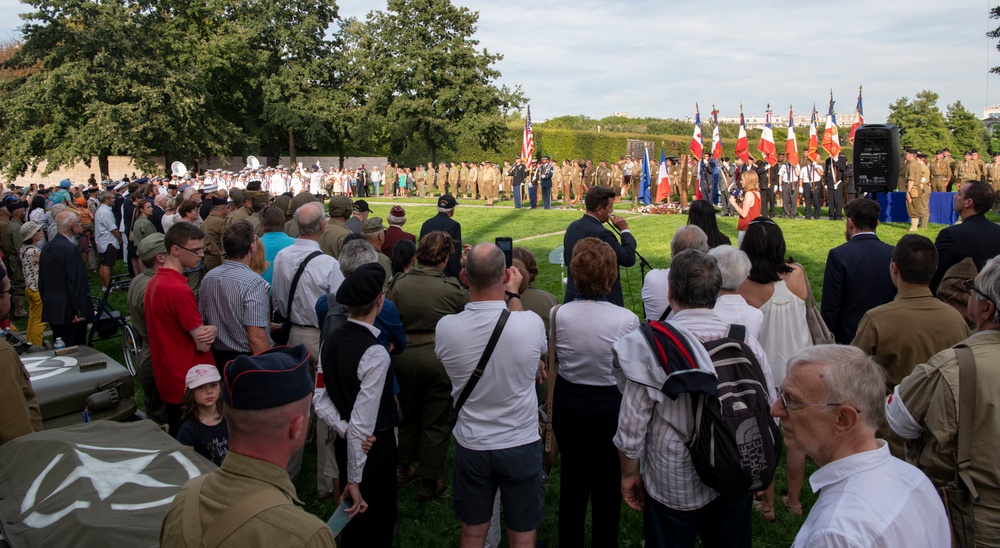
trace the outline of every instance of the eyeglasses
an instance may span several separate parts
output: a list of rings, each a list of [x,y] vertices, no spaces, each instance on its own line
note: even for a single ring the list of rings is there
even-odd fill
[[[789,404],[785,398],[781,386],[777,388],[779,400],[781,401],[784,411],[787,412],[791,410],[804,408],[807,407],[839,407],[847,404],[835,403],[827,403],[805,404],[793,403]],[[859,415],[862,411],[850,405]]]
[[[203,256],[205,253],[205,248],[203,247],[196,250],[187,248],[183,246],[176,246],[198,256]]]
[[[998,308],[996,302],[988,295],[982,291],[975,287],[975,281],[972,279],[970,279],[965,281],[963,285],[967,289],[976,293],[993,304],[995,310],[999,309]]]

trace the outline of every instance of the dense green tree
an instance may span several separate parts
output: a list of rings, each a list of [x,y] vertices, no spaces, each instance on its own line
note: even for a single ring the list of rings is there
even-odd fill
[[[477,48],[479,42],[471,38],[475,32],[478,13],[454,5],[448,0],[389,0],[386,12],[370,12],[365,24],[362,54],[365,70],[372,79],[366,102],[366,118],[382,126],[380,140],[389,144],[390,155],[399,154],[415,139],[426,143],[430,161],[435,161],[438,149],[454,146],[459,135],[472,135],[485,150],[495,150],[506,133],[505,114],[523,101],[520,91],[495,84],[500,75],[493,65],[503,57]]]
[[[974,114],[970,112],[962,105],[961,100],[947,106],[946,125],[952,136],[952,145],[958,152],[973,149],[978,150],[983,156],[987,156],[986,147],[987,136],[984,123]]]
[[[890,112],[887,118],[888,123],[898,125],[900,132],[900,142],[905,147],[914,147],[924,151],[929,151],[952,146],[952,135],[944,117],[937,105],[939,95],[933,92],[925,90],[918,93],[912,102],[906,97],[902,97],[889,106]]]

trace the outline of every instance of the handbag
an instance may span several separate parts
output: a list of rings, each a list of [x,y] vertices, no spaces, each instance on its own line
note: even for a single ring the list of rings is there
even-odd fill
[[[973,508],[973,503],[980,500],[970,474],[971,462],[971,432],[973,428],[976,402],[976,375],[975,358],[970,347],[964,344],[954,346],[959,367],[959,419],[957,437],[957,449],[955,478],[939,489],[944,503],[951,527],[953,546],[957,548],[973,547],[975,530]]]
[[[453,428],[457,423],[459,413],[473,390],[478,383],[495,348],[500,335],[510,315],[509,310],[504,309],[500,316],[484,351],[476,367],[462,391],[457,402],[449,402],[449,414],[447,419],[449,428]]]
[[[556,312],[561,305],[556,305],[552,310],[552,316],[549,328],[549,347],[547,369],[547,398],[544,404],[539,408],[539,429],[543,444],[543,467],[547,470],[553,466],[558,455],[558,445],[555,437],[552,420],[553,411],[554,386],[558,368],[555,347]]]
[[[803,266],[798,263],[792,263],[802,269],[807,288],[806,319],[813,345],[831,344],[835,344],[835,339],[832,332],[825,323],[817,306],[808,276]]]
[[[306,266],[313,258],[323,254],[323,251],[315,251],[304,259],[297,270],[291,285],[287,309],[284,315],[277,311],[274,312],[274,320],[281,325],[271,333],[271,337],[277,346],[283,346],[288,344],[292,323],[290,317],[298,284]]]

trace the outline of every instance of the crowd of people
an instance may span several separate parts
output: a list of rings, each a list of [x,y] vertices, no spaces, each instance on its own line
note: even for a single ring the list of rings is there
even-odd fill
[[[566,291],[559,298],[533,286],[539,268],[529,250],[464,242],[452,188],[497,199],[488,182],[506,172],[484,163],[463,180],[463,168],[415,169],[416,192],[437,195],[437,214],[411,234],[404,207],[392,204],[386,219],[375,216],[356,186],[335,184],[325,204],[311,181],[294,192],[251,174],[244,185],[206,178],[201,188],[148,178],[80,189],[65,180],[56,191],[34,188],[4,197],[0,225],[5,267],[0,278],[0,317],[29,315],[28,340],[39,345],[45,321],[66,345],[83,344],[93,314],[87,269],[95,266],[104,289],[121,261],[135,274],[128,289],[128,314],[141,343],[137,373],[147,415],[165,424],[169,433],[221,467],[184,487],[168,511],[161,534],[164,546],[180,545],[240,516],[231,538],[290,545],[333,545],[333,533],[324,522],[298,508],[293,481],[301,471],[307,436],[315,439],[317,495],[343,501],[351,520],[339,535],[342,544],[390,546],[394,541],[398,490],[416,481],[420,501],[441,497],[450,482],[464,546],[497,545],[503,528],[512,546],[532,546],[545,511],[545,476],[538,419],[544,383],[554,383],[551,422],[561,457],[558,542],[583,546],[589,501],[591,545],[618,545],[621,502],[642,513],[647,545],[670,546],[750,546],[752,512],[772,522],[778,508],[800,517],[807,456],[821,468],[807,480],[819,495],[796,538],[796,545],[946,546],[961,525],[983,546],[1000,543],[1000,489],[992,452],[998,422],[990,388],[1000,335],[1000,228],[984,216],[995,204],[995,190],[977,179],[961,183],[953,205],[963,223],[944,229],[935,241],[910,233],[893,246],[878,240],[878,202],[853,196],[842,210],[847,242],[829,251],[818,307],[805,268],[790,257],[763,182],[789,172],[739,168],[740,194],[724,197],[740,221],[736,246],[718,230],[715,206],[705,199],[692,202],[687,224],[671,237],[671,268],[648,272],[641,290],[645,319],[625,308],[619,271],[636,263],[638,244],[625,219],[613,214],[634,166],[609,167],[563,162],[575,175],[553,187],[557,164],[543,157],[538,170],[546,208],[559,190],[582,201],[586,212],[565,230]],[[787,492],[776,494],[773,482],[755,491],[722,494],[705,483],[688,447],[697,424],[694,385],[668,390],[642,328],[651,324],[668,326],[673,338],[665,355],[683,357],[694,370],[715,377],[716,365],[705,349],[735,336],[746,360],[759,368],[771,414],[780,424],[786,452]],[[1,383],[0,444],[42,427],[27,373],[9,346],[0,342],[5,381]],[[378,195],[380,182],[395,181],[405,197],[408,170],[387,165],[385,172],[358,170]],[[979,491],[966,501],[966,524],[935,492],[944,487]],[[708,172],[698,183],[706,199],[718,189]],[[969,389],[958,376],[970,366],[978,376]],[[454,477],[447,477],[447,454],[454,447]],[[830,329],[832,341],[816,335],[817,321]]]

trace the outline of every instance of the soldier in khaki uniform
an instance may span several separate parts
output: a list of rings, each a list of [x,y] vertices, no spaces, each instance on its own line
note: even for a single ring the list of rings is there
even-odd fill
[[[460,170],[457,164],[453,162],[451,162],[447,172],[447,187],[443,191],[444,194],[453,194],[457,196],[460,192],[458,185]]]
[[[930,169],[927,162],[928,158],[927,154],[919,152],[917,157],[921,170],[920,201],[920,207],[919,209],[921,221],[921,228],[926,229],[929,227],[929,203],[931,192],[931,180]]]
[[[909,155],[904,152],[904,158],[901,163],[898,179],[897,191],[907,192],[907,185],[910,162]],[[915,155],[913,160],[915,162]]]
[[[914,232],[918,229],[918,225],[920,220],[920,188],[922,176],[923,176],[921,167],[916,158],[917,151],[914,149],[906,149],[905,153],[906,159],[906,169],[905,173],[906,181],[906,190],[907,194],[906,198],[908,215],[911,220],[911,225],[910,232]]]
[[[291,456],[302,448],[309,428],[310,406],[315,385],[306,365],[310,356],[303,345],[291,348],[276,348],[254,356],[241,356],[226,365],[222,392],[230,440],[230,450],[219,469],[189,481],[179,491],[167,511],[160,532],[161,547],[187,547],[190,540],[203,546],[214,537],[223,539],[220,547],[269,546],[296,547],[334,547],[332,531],[323,521],[305,511],[285,468]]]
[[[933,192],[945,192],[952,178],[951,168],[944,155],[944,150],[938,150],[935,154],[935,158],[931,162],[930,166],[931,178],[931,186]]]
[[[948,186],[948,191],[951,191],[952,186],[955,182],[957,177],[958,171],[958,163],[952,156],[949,149],[947,147],[943,149],[944,155],[944,159],[949,167],[951,175],[951,179]]]
[[[469,165],[468,173],[466,181],[473,200],[478,200],[481,193],[479,187],[480,183],[480,171],[479,167],[476,163],[472,162]]]
[[[383,185],[384,191],[384,197],[388,198],[394,195],[395,189],[398,189],[398,175],[396,165],[388,163],[385,165]]]
[[[978,165],[973,159],[973,155],[971,151],[967,151],[964,155],[964,159],[959,165],[959,170],[958,174],[959,182],[959,187],[967,181],[983,181],[982,175],[978,169]]]
[[[610,188],[611,175],[611,171],[605,160],[601,160],[598,167],[596,169],[596,184],[599,186]]]
[[[613,162],[611,165],[611,176],[610,185],[612,189],[616,194],[617,199],[619,199],[625,195],[624,189],[622,187],[622,183],[623,179],[621,167],[621,162]]]
[[[421,198],[425,197],[427,189],[427,172],[423,166],[418,166],[414,175],[414,177],[417,189],[417,196]],[[431,172],[431,177],[433,177],[433,169]]]
[[[467,162],[461,162],[461,166],[459,170],[459,175],[458,184],[465,198],[469,198],[470,194],[469,181],[470,169]]]
[[[973,148],[972,153],[972,159],[980,176],[979,180],[985,182],[986,180],[986,164],[981,158],[977,150]]]
[[[479,174],[479,185],[480,193],[487,202],[487,206],[492,206],[497,187],[498,182],[496,178],[496,173],[491,164],[487,162],[482,162]]]
[[[566,207],[570,202],[572,189],[575,188],[575,182],[577,178],[579,170],[575,162],[568,159],[562,161],[561,172],[561,191],[563,206]]]
[[[210,198],[212,205],[210,212],[204,223],[205,239],[205,246],[204,265],[206,274],[214,268],[221,265],[225,255],[222,245],[222,236],[225,226],[225,222],[228,212],[228,203],[226,199],[215,197]]]
[[[558,195],[563,185],[562,180],[562,172],[556,159],[551,161],[552,169],[552,173],[551,201],[558,201]],[[563,202],[568,199],[563,198]]]
[[[335,258],[339,258],[339,254],[345,238],[354,232],[346,226],[346,221],[352,216],[353,204],[350,198],[345,196],[333,196],[328,205],[330,218],[319,241],[321,250],[325,253]]]
[[[987,166],[986,177],[988,183],[998,195],[994,209],[995,211],[1000,209],[1000,152],[994,155],[993,162]]]

